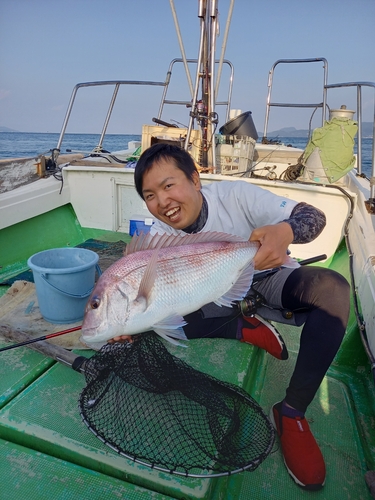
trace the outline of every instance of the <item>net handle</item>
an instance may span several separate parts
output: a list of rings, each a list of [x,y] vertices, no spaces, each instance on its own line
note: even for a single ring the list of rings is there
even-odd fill
[[[53,359],[59,362],[69,366],[77,371],[84,372],[84,362],[87,358],[83,356],[79,356],[63,348],[44,341],[39,341],[28,344],[27,347]],[[27,342],[33,339],[27,333],[21,330],[16,330],[9,326],[5,325],[0,325],[0,336],[15,342]]]

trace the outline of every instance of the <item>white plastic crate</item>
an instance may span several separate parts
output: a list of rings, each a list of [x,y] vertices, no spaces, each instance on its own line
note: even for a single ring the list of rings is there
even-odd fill
[[[216,162],[218,173],[226,175],[241,173],[251,169],[256,141],[252,138],[248,136],[232,136],[216,135]]]

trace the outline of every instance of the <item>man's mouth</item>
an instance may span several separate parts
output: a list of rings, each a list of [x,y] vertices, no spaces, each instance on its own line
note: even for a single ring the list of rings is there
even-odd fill
[[[180,212],[180,207],[176,207],[169,210],[165,213],[165,216],[169,218],[171,222],[173,222],[179,218]]]

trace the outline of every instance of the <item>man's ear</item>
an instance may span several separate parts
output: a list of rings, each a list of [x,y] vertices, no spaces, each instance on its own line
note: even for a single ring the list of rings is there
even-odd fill
[[[194,171],[192,177],[192,181],[198,192],[201,188],[201,183],[199,173],[196,171]]]

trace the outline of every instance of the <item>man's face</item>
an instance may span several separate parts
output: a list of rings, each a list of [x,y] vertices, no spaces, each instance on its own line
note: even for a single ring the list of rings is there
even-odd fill
[[[199,215],[202,204],[202,196],[200,192],[200,185],[199,174],[195,173],[192,181],[188,179],[183,171],[176,167],[173,160],[161,160],[157,163],[153,164],[149,171],[146,172],[143,177],[143,187],[142,191],[148,210],[158,219],[167,224],[175,229],[183,229],[195,222]]]

